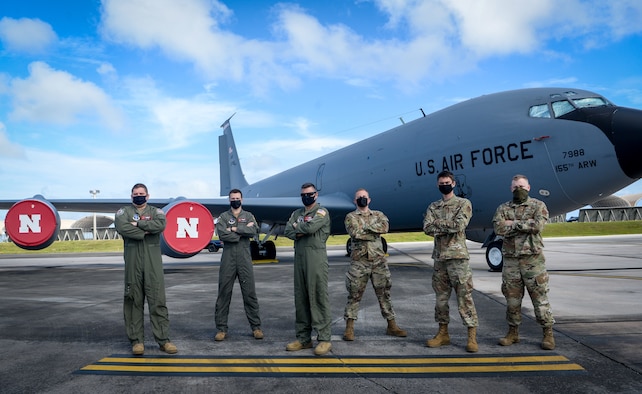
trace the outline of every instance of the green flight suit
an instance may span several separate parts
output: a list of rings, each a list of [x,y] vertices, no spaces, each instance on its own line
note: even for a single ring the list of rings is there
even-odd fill
[[[285,235],[294,241],[295,256],[294,269],[294,285],[296,318],[295,327],[297,339],[303,344],[311,343],[311,334],[313,329],[317,331],[317,341],[331,341],[331,310],[328,293],[328,264],[326,244],[327,239],[330,234],[331,221],[329,211],[315,203],[308,212],[304,207],[294,211],[286,224]]]
[[[219,270],[218,289],[215,312],[215,323],[218,331],[228,332],[228,316],[234,283],[237,277],[241,289],[246,316],[253,331],[261,328],[258,299],[256,293],[252,262],[249,243],[258,233],[258,224],[252,213],[242,210],[236,218],[231,209],[219,215],[216,221],[216,230],[219,238],[224,244]],[[237,227],[236,233],[231,231],[231,227]]]
[[[147,297],[148,307],[153,334],[157,343],[162,346],[169,341],[169,319],[166,304],[164,277],[160,244],[160,236],[166,225],[165,213],[161,209],[148,205],[139,211],[134,205],[122,207],[115,215],[115,228],[124,240],[125,279],[124,298],[124,317],[127,334],[131,344],[144,343],[144,302]],[[133,221],[137,222],[137,226],[131,225]]]

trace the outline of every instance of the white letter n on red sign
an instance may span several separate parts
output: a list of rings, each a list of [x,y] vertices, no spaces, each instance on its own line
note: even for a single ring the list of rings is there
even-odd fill
[[[178,217],[177,220],[177,230],[176,237],[179,239],[190,237],[191,238],[198,238],[198,228],[199,218],[182,218]]]
[[[40,224],[41,216],[40,214],[34,214],[30,216],[26,214],[20,214],[19,217],[20,226],[19,229],[19,233],[28,233],[30,229],[34,233],[41,233],[41,228]]]

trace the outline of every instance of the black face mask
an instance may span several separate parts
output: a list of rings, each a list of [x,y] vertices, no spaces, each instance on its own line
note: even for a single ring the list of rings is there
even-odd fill
[[[134,205],[140,206],[144,204],[145,204],[147,196],[134,196],[132,199]]]
[[[438,185],[439,191],[444,195],[446,195],[452,192],[453,188],[454,187],[450,184],[451,185]]]
[[[231,208],[236,209],[238,209],[242,204],[241,200],[233,200],[229,202],[231,203],[230,204]]]
[[[305,195],[300,197],[304,206],[309,206],[314,204],[316,200],[317,199],[313,196],[309,196]]]
[[[364,208],[368,206],[368,198],[366,197],[360,197],[356,199],[356,205],[359,207]]]
[[[518,187],[513,192],[513,202],[519,204],[523,203],[527,200],[528,196],[528,190]]]

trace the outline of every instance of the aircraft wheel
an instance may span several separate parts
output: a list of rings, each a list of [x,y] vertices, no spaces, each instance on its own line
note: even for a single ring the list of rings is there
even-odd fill
[[[491,271],[496,272],[502,271],[503,265],[503,259],[502,248],[503,240],[498,240],[490,243],[486,250],[486,261]]]
[[[254,260],[259,260],[261,257],[259,251],[259,247],[258,242],[254,241],[250,241],[250,247],[251,259]]]
[[[271,260],[272,260],[276,259],[276,247],[273,241],[265,241],[264,246],[266,254],[266,259]]]

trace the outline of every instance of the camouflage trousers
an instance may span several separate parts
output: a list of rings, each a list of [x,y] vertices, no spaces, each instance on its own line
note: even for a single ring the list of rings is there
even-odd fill
[[[450,259],[448,260],[434,260],[434,270],[432,278],[432,286],[436,296],[435,309],[435,320],[440,324],[449,324],[450,319],[449,312],[449,299],[454,288],[457,299],[458,309],[464,325],[468,327],[478,327],[478,319],[472,295],[473,287],[472,273],[468,259]]]
[[[554,324],[554,320],[551,307],[548,299],[549,283],[549,278],[545,266],[545,259],[543,254],[518,257],[504,257],[502,277],[502,292],[506,299],[507,305],[506,318],[509,325],[514,326],[520,325],[522,318],[521,312],[522,300],[524,296],[524,287],[528,291],[533,305],[536,319],[539,325],[543,327],[549,327]]]
[[[357,319],[358,309],[368,281],[371,280],[376,296],[378,300],[382,316],[387,320],[393,320],[395,316],[391,300],[390,291],[392,284],[390,272],[385,258],[382,256],[373,261],[361,260],[352,260],[345,280],[348,297],[344,315],[344,319]]]

